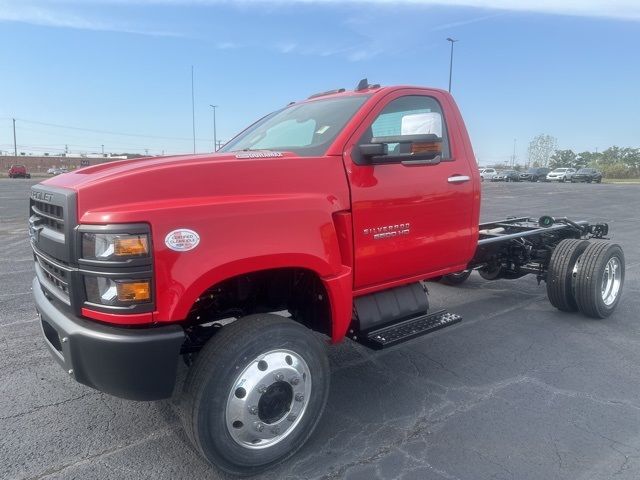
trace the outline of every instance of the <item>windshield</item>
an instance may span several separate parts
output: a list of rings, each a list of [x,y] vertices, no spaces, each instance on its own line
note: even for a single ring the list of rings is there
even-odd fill
[[[588,173],[593,173],[594,171],[594,169],[586,168],[581,168],[577,173],[585,174]]]
[[[301,156],[314,156],[323,154],[345,125],[369,97],[368,95],[357,95],[344,97],[332,98],[293,105],[268,115],[251,126],[218,151],[224,152],[260,150],[275,150],[292,151]]]
[[[557,168],[559,169],[555,169],[554,172],[561,173],[567,171],[567,169],[565,168]]]

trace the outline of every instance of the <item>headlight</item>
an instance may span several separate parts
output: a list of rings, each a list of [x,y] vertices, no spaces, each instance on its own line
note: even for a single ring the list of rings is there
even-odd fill
[[[82,233],[82,258],[92,260],[113,260],[144,257],[149,256],[149,240],[147,234],[125,234],[91,233]]]
[[[125,306],[133,304],[150,302],[151,298],[151,283],[150,279],[121,280],[116,280],[104,277],[85,276],[85,287],[87,299],[91,303],[109,306]]]

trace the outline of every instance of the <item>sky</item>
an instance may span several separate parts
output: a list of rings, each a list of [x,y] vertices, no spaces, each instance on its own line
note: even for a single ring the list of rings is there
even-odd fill
[[[196,151],[204,152],[212,150],[213,124],[211,104],[217,105],[217,139],[227,140],[260,116],[317,92],[340,87],[353,88],[365,76],[372,83],[448,87],[450,47],[447,37],[455,38],[452,91],[466,121],[479,164],[509,161],[515,147],[517,161],[525,163],[530,140],[540,133],[556,136],[560,148],[578,151],[604,149],[612,145],[640,148],[640,0],[625,0],[307,0],[0,0],[0,151],[13,151],[12,117],[16,119],[17,149],[28,152],[101,152],[121,152],[163,154],[192,152],[191,66],[194,72]]]

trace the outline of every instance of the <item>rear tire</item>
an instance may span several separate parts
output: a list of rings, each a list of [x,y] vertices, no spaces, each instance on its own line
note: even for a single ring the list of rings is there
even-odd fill
[[[181,407],[186,432],[194,445],[204,458],[227,472],[237,475],[253,475],[277,464],[294,454],[308,439],[322,416],[329,393],[330,369],[324,345],[312,331],[289,319],[273,314],[260,314],[244,317],[225,327],[202,348],[187,375],[184,390],[185,397]]]
[[[590,242],[577,264],[577,274],[575,280],[575,297],[578,308],[585,315],[594,318],[605,318],[612,314],[620,299],[624,282],[625,270],[625,263],[623,250],[619,245],[605,241]]]
[[[472,270],[463,270],[463,271],[445,275],[440,278],[439,281],[440,283],[451,286],[455,286],[459,285],[463,283],[468,279],[472,272]]]
[[[552,254],[548,265],[546,285],[548,298],[551,304],[559,310],[567,312],[571,312],[579,310],[573,292],[574,272],[574,268],[578,260],[590,243],[586,240],[574,239],[566,239],[559,242]]]

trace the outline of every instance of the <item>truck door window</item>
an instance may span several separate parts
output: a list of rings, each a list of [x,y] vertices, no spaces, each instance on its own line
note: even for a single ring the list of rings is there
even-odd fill
[[[442,159],[446,160],[451,158],[447,131],[441,108],[437,100],[431,97],[414,95],[401,97],[390,102],[382,111],[374,121],[369,129],[362,138],[360,143],[369,143],[372,137],[395,136],[423,134],[434,134],[442,138]],[[399,144],[388,144],[389,153],[399,148]]]

